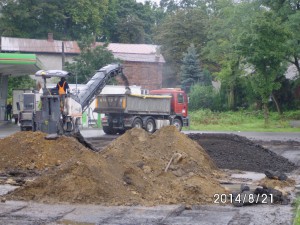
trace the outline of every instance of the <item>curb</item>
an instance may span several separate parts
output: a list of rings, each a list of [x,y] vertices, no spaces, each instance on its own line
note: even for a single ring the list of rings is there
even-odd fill
[[[290,126],[294,128],[299,128],[300,126],[300,120],[293,120],[291,121],[290,122]]]

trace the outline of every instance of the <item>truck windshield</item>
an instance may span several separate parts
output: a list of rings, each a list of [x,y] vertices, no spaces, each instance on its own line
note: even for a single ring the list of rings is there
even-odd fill
[[[23,101],[24,105],[24,110],[33,110],[34,108],[34,95],[32,94],[28,95],[24,95],[24,103]]]

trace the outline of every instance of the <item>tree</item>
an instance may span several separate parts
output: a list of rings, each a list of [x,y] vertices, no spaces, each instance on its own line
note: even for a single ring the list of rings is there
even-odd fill
[[[236,47],[241,31],[244,27],[243,20],[250,20],[251,16],[247,12],[251,11],[252,6],[251,4],[243,3],[236,4],[229,0],[222,0],[216,4],[209,6],[214,8],[213,12],[210,16],[208,32],[208,41],[202,52],[203,57],[208,61],[208,65],[214,73],[216,79],[220,81],[227,100],[227,107],[232,110],[238,106],[236,101],[240,92],[237,92],[240,78],[243,72],[240,67],[241,59],[240,53]]]
[[[241,55],[245,58],[245,62],[248,63],[253,70],[251,77],[253,90],[260,95],[264,108],[265,125],[268,125],[268,102],[274,91],[280,89],[280,83],[276,81],[277,77],[282,74],[287,69],[283,67],[283,62],[287,52],[286,43],[289,37],[286,29],[282,27],[279,19],[271,11],[263,10],[250,22],[248,20],[248,28],[240,36],[239,48]]]
[[[205,73],[201,70],[200,65],[199,56],[196,51],[194,44],[192,43],[188,48],[186,53],[183,54],[183,58],[181,68],[180,74],[181,78],[181,84],[183,88],[186,92],[189,92],[190,88],[193,84],[198,83],[204,85],[211,85],[211,80],[209,76],[210,75]]]
[[[212,0],[161,0],[160,3],[160,7],[162,8],[168,13],[176,12],[177,10],[182,9],[198,8],[203,7],[208,8],[211,3]]]
[[[190,43],[194,43],[196,49],[199,51],[203,46],[206,41],[206,29],[205,25],[208,19],[206,14],[203,10],[195,8],[193,9],[179,10],[172,14],[167,17],[164,21],[158,28],[156,36],[156,40],[161,46],[162,53],[164,56],[167,62],[171,64],[175,72],[174,77],[178,82],[181,61],[182,59],[182,55],[186,50],[189,47]]]
[[[298,73],[298,78],[300,75],[300,66],[299,62],[300,58],[300,46],[299,48],[300,38],[299,32],[300,26],[300,1],[298,0],[291,0],[287,1],[277,0],[262,0],[262,4],[266,5],[268,7],[280,18],[281,18],[281,24],[287,28],[288,28],[291,35],[289,38],[287,47],[289,50],[289,54],[287,54],[286,59],[288,62],[294,64],[297,69]]]
[[[161,11],[157,11],[157,6],[149,1],[143,3],[137,3],[136,0],[78,0],[76,1],[70,0],[4,0],[0,2],[0,34],[3,36],[9,36],[25,38],[46,38],[49,32],[54,34],[55,39],[70,40],[79,40],[84,36],[93,36],[98,41],[108,42],[139,43],[153,43],[152,38],[153,28],[157,25],[157,21],[161,19],[162,15]]]
[[[107,16],[108,20],[104,22],[105,26],[104,27],[107,41],[122,43],[152,43],[152,32],[153,28],[156,24],[156,11],[155,13],[156,6],[149,2],[142,3],[138,3],[134,0],[110,0],[110,4],[109,9],[111,12],[111,14]]]
[[[81,51],[80,55],[75,57],[74,58],[74,62],[72,63],[66,63],[66,70],[77,76],[77,83],[84,83],[90,79],[94,74],[95,72],[104,66],[115,61],[113,54],[109,51],[107,50],[105,46],[101,46],[93,47],[89,44],[91,42],[80,42]],[[69,78],[70,83],[71,82],[76,82],[76,76],[74,76]]]
[[[80,39],[83,35],[99,37],[101,34],[101,26],[103,19],[107,13],[108,4],[108,0],[80,0],[76,1],[68,0],[54,0],[50,1],[46,0],[8,0],[0,2],[1,11],[0,26],[1,27],[0,32],[2,36],[10,36],[26,38],[43,38],[47,37],[47,33],[52,32],[57,39]]]
[[[138,44],[146,42],[145,41],[145,33],[143,25],[143,23],[137,16],[133,15],[128,15],[128,16],[124,18],[119,21],[119,28],[117,34],[118,32],[119,41],[123,43],[138,43]]]
[[[28,75],[23,75],[25,76],[20,76],[14,77],[10,76],[8,80],[8,98],[12,98],[12,90],[15,89],[34,89],[36,85],[36,81],[33,79]]]

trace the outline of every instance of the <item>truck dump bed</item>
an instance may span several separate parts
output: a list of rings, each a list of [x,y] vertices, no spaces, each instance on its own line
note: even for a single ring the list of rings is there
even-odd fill
[[[125,95],[101,95],[97,96],[97,100],[98,104],[96,106],[94,111],[100,113],[124,113],[131,114],[152,115],[150,114],[157,115],[170,115],[171,111],[171,96],[144,95],[129,95],[123,94]]]

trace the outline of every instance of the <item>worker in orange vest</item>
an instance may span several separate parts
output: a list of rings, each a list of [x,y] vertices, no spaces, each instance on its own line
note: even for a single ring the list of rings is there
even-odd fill
[[[69,86],[65,78],[63,76],[60,81],[61,82],[58,82],[56,87],[58,90],[59,95],[62,96],[60,95],[65,95],[67,91],[68,88],[69,90]]]
[[[61,112],[63,112],[64,106],[64,102],[67,91],[69,88],[69,86],[65,78],[63,76],[60,81],[61,82],[58,82],[56,87],[58,90],[58,92],[60,96],[60,108]]]

